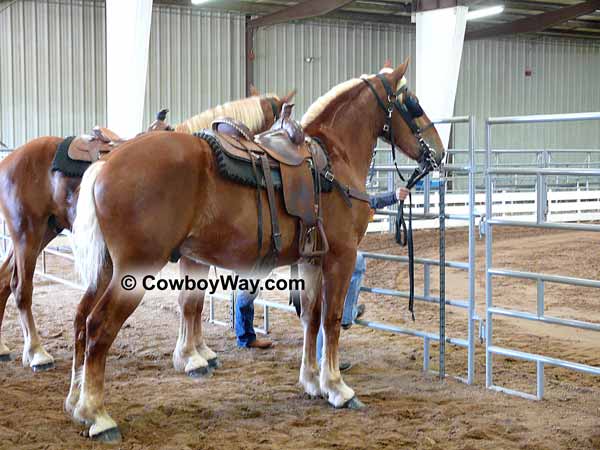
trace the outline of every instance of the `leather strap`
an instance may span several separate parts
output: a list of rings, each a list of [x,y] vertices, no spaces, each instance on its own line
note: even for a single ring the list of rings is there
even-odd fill
[[[278,220],[273,180],[272,180],[269,162],[266,155],[262,154],[260,157],[261,164],[266,186],[271,218],[272,234],[272,239],[275,252],[275,259],[276,259],[281,250],[282,245],[281,236]]]
[[[263,241],[263,225],[262,208],[261,185],[261,181],[260,177],[256,163],[255,157],[253,156],[252,152],[248,152],[251,161],[253,173],[255,177],[257,186],[256,194],[257,200],[257,231],[258,253],[258,258],[260,261],[260,255],[262,247]]]

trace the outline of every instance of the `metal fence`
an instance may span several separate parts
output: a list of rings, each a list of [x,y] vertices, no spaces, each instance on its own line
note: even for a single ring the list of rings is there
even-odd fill
[[[468,223],[468,261],[443,261],[441,265],[445,268],[459,269],[468,273],[468,299],[447,299],[443,296],[436,296],[431,294],[431,266],[441,267],[440,261],[426,258],[415,258],[415,264],[423,266],[424,280],[422,293],[414,296],[416,301],[439,304],[442,314],[440,318],[440,333],[434,333],[359,318],[354,323],[378,330],[417,337],[423,339],[423,370],[429,372],[430,362],[430,349],[432,341],[440,342],[440,367],[444,366],[444,342],[466,348],[468,353],[466,373],[466,378],[458,378],[471,385],[474,380],[474,367],[476,331],[475,322],[481,319],[475,314],[475,219],[477,214],[475,210],[475,176],[476,172],[474,143],[474,118],[467,116],[434,121],[437,123],[467,124],[469,136],[469,157],[467,165],[446,165],[439,184],[442,193],[445,186],[445,178],[447,174],[456,173],[466,174],[468,178],[469,210],[467,215],[442,214],[442,218],[462,221]],[[444,311],[446,305],[467,310],[467,339],[445,336]],[[424,219],[441,218],[431,210],[431,184],[428,176],[424,183],[424,203],[423,212],[414,215],[414,217]],[[395,297],[408,298],[409,293],[392,289],[362,286],[360,291]],[[365,258],[407,263],[409,257],[368,252],[363,254]],[[375,169],[393,174],[396,170],[391,166],[377,167]],[[401,165],[400,170],[408,173],[414,170],[414,165]],[[394,211],[385,210],[377,212],[387,215],[395,215]],[[440,243],[440,254],[445,249],[443,238]],[[446,282],[443,271],[440,275],[440,283]],[[444,289],[440,289],[440,294],[444,294]]]
[[[493,319],[496,315],[588,330],[600,331],[600,324],[549,316],[545,315],[544,300],[544,288],[546,283],[557,283],[596,288],[600,288],[600,281],[573,277],[502,269],[493,265],[493,228],[499,226],[515,226],[542,229],[554,229],[580,231],[600,231],[600,225],[575,223],[551,223],[547,221],[548,204],[547,193],[547,178],[551,176],[569,176],[600,177],[600,169],[582,168],[556,168],[538,167],[534,168],[512,167],[497,167],[493,166],[492,133],[492,126],[515,124],[528,124],[591,120],[600,120],[600,113],[582,113],[580,114],[546,115],[488,118],[486,122],[486,247],[486,387],[495,390],[531,399],[542,399],[544,395],[544,366],[549,365],[596,375],[600,375],[600,367],[592,366],[494,345],[493,336]],[[535,222],[519,220],[499,219],[494,216],[494,177],[515,174],[535,177],[536,199],[537,212]],[[508,308],[494,306],[492,283],[493,277],[507,277],[531,280],[537,282],[537,310],[535,314]],[[537,385],[535,395],[497,385],[493,381],[493,355],[502,355],[536,363]]]

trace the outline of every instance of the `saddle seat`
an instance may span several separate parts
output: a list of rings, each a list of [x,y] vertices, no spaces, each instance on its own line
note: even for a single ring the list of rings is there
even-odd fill
[[[274,191],[271,169],[280,171],[284,204],[287,213],[300,219],[302,227],[300,238],[300,252],[302,257],[313,257],[320,256],[328,251],[328,245],[322,226],[320,215],[320,176],[328,171],[329,164],[327,156],[323,148],[314,141],[306,138],[302,127],[290,118],[292,105],[284,105],[282,116],[269,131],[255,135],[243,124],[230,118],[217,119],[212,124],[212,129],[222,151],[231,157],[262,168],[260,175],[255,168],[256,185],[266,187],[269,199],[274,240],[279,239],[276,212],[273,199]],[[317,249],[319,239],[321,248]],[[313,234],[316,229],[318,237]]]
[[[124,142],[121,138],[109,129],[97,126],[93,128],[91,135],[82,135],[75,138],[71,143],[68,149],[68,156],[73,160],[93,163],[112,150]]]

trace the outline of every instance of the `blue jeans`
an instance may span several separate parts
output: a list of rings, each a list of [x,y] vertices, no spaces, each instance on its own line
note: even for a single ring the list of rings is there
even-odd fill
[[[361,252],[358,252],[357,255],[355,267],[345,299],[341,325],[348,326],[352,324],[357,315],[357,302],[360,291],[360,288],[362,280],[366,271],[366,264],[365,259]],[[321,325],[317,338],[317,361],[320,363],[322,357],[323,341],[323,328]]]
[[[254,317],[254,301],[258,295],[259,291],[254,292],[238,290],[236,294],[235,311],[234,319],[235,325],[235,331],[237,338],[238,347],[247,347],[256,340],[256,336],[253,325]]]

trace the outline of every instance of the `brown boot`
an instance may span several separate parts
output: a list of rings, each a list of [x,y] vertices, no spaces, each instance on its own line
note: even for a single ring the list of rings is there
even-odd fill
[[[248,348],[252,348],[265,349],[270,348],[272,345],[272,341],[268,340],[263,340],[257,339],[252,342],[248,344]]]

